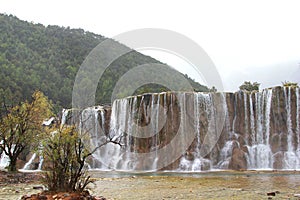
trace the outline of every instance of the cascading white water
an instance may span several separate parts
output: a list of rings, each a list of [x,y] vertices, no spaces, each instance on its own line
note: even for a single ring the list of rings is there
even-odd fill
[[[201,98],[200,93],[196,93],[194,96],[194,120],[196,135],[197,139],[196,150],[196,154],[195,156],[199,158],[200,156],[200,151],[201,145],[200,147],[201,142],[200,129],[200,108],[198,108],[202,105],[200,104]]]
[[[155,120],[151,119],[151,122],[153,121],[154,124],[152,125],[153,127],[153,132],[155,135],[152,146],[155,147],[150,151],[155,151],[155,155],[156,159],[154,161],[152,166],[152,170],[157,168],[158,155],[157,152],[158,152],[157,150],[159,147],[159,142],[160,144],[159,138],[159,134],[158,134],[160,130],[160,112],[161,108],[160,101],[160,96],[162,95],[157,95],[157,100],[156,105],[151,104],[153,108],[151,112],[154,111],[154,114],[150,116],[152,117],[150,118],[154,117]],[[152,94],[152,98],[155,98],[155,94]],[[164,98],[166,95],[166,93],[163,93]],[[154,102],[153,100],[152,103]]]
[[[218,169],[228,169],[229,164],[231,159],[233,147],[235,142],[236,143],[238,142],[231,140],[230,140],[226,142],[220,153],[220,161],[217,166]]]
[[[2,169],[8,166],[9,166],[10,160],[9,156],[3,151],[1,155],[0,153],[0,170],[2,167]],[[13,144],[11,149],[10,150],[11,152],[10,153],[14,151],[14,149],[15,145]],[[6,148],[5,148],[7,152],[8,150],[7,146]],[[3,141],[0,141],[0,143],[1,145]]]
[[[129,152],[135,151],[135,140],[128,135],[139,136],[146,134],[145,136],[152,136],[152,142],[149,148],[150,151],[155,153],[156,157],[153,162],[151,167],[148,167],[148,170],[156,170],[159,157],[157,153],[161,142],[158,134],[164,126],[164,122],[161,118],[170,108],[170,114],[171,118],[174,117],[172,95],[167,100],[167,93],[161,93],[159,94],[153,94],[139,97],[139,101],[137,97],[116,100],[113,104],[110,122],[110,132],[111,136],[116,138],[120,137],[124,145],[122,149],[117,145],[108,145],[107,147],[100,151],[99,156],[106,165],[106,169],[123,170],[134,170],[141,164],[139,160],[131,154]],[[195,104],[197,108],[194,112],[194,118],[193,116],[195,126],[193,131],[196,132],[197,139],[195,151],[193,153],[194,157],[193,161],[187,161],[188,163],[185,168],[183,159],[180,166],[189,170],[198,171],[204,168],[211,168],[211,161],[200,156],[200,150],[201,146],[200,137],[200,113],[198,109],[202,109],[208,118],[209,124],[208,130],[212,132],[215,128],[214,115],[214,109],[210,94],[194,93]],[[181,105],[180,111],[181,113],[186,113],[186,93],[178,93],[177,96],[178,104]],[[184,114],[180,115],[180,116],[181,125],[179,128],[179,132],[184,133],[188,122]],[[183,134],[182,141],[192,140]],[[139,124],[142,117],[144,125]],[[167,101],[171,102],[169,108],[166,103]],[[163,105],[160,104],[162,98],[163,100]]]
[[[270,117],[272,98],[272,90],[268,89],[263,91],[262,93],[255,93],[256,107],[250,108],[250,113],[251,127],[252,145],[247,147],[249,152],[248,159],[248,168],[253,169],[273,169],[273,161],[272,152],[269,144],[270,128]],[[254,106],[252,100],[250,97],[250,106]],[[256,110],[256,114],[254,117],[254,108]],[[253,122],[256,118],[256,123]],[[256,124],[256,128],[254,127]]]
[[[120,143],[129,148],[131,147],[131,142],[126,136],[129,130],[131,134],[134,129],[131,125],[127,119],[131,115],[132,109],[128,104],[128,99],[121,99],[113,102],[111,115],[110,120],[110,124],[109,137],[114,140],[118,139]],[[121,147],[117,145],[107,144],[105,148],[102,148],[95,152],[94,157],[103,164],[97,168],[104,170],[114,170],[116,169],[121,170],[127,165],[131,165],[130,160],[122,151]],[[123,164],[122,161],[126,161]],[[104,116],[104,114],[101,115]]]
[[[8,166],[10,161],[9,157],[3,152],[0,154],[0,169],[2,169]],[[0,141],[0,145],[2,142],[3,141]]]
[[[39,147],[39,149],[38,153],[34,152],[30,158],[26,164],[25,162],[24,168],[23,166],[22,170],[34,170],[38,171],[42,170],[42,169],[44,158],[42,155],[43,147],[41,144]],[[36,158],[38,154],[39,155],[38,164],[37,167],[33,165],[37,164],[38,163],[34,163],[35,160],[36,162]]]
[[[299,88],[296,88],[296,110],[297,108],[296,113],[296,133],[297,143],[297,147],[296,154],[298,163],[296,163],[297,170],[298,169],[300,168],[299,164],[300,166],[299,160],[300,162],[300,118],[299,120],[300,116],[300,93],[299,95],[300,91]]]
[[[247,97],[248,97],[247,93],[244,93],[243,95],[244,99],[243,97],[244,101],[244,109],[245,123],[244,121],[245,131],[247,133],[249,133],[248,122],[249,121],[248,118],[248,107],[249,109],[247,102]]]
[[[42,168],[44,161],[44,157],[43,156],[39,156],[39,162],[37,170],[42,170]]]
[[[264,120],[265,136],[265,144],[269,146],[270,132],[270,116],[271,112],[272,96],[272,90],[265,90],[267,91],[266,93],[265,102],[266,100],[265,105]]]
[[[291,113],[291,101],[290,103],[291,97],[291,89],[290,87],[286,88],[285,86],[284,90],[285,102],[286,106],[287,118],[286,122],[287,124],[287,132],[288,138],[287,136],[288,148],[288,152],[292,152],[293,150],[292,142],[293,132],[292,128]]]
[[[188,171],[201,171],[204,169],[208,170],[209,169],[210,169],[212,164],[210,160],[202,157],[201,154],[201,140],[200,121],[200,117],[201,113],[206,115],[209,124],[208,126],[211,132],[214,127],[214,121],[213,123],[214,117],[214,110],[212,104],[211,94],[201,93],[194,93],[194,113],[193,111],[194,128],[193,130],[196,134],[196,143],[195,147],[194,152],[188,152],[189,155],[186,156],[181,158],[179,166],[179,170]],[[185,107],[185,101],[186,100],[182,99],[182,108],[181,112],[186,112]]]
[[[261,92],[244,93],[240,92],[233,95],[231,100],[227,95],[228,107],[226,101],[216,104],[214,100],[216,93],[170,93],[148,94],[121,99],[114,101],[111,110],[111,114],[106,119],[107,113],[102,106],[87,108],[81,112],[78,123],[82,133],[89,132],[89,144],[91,149],[100,145],[106,141],[106,134],[115,141],[119,141],[122,145],[108,144],[94,153],[92,158],[89,162],[91,168],[105,170],[120,170],[129,171],[144,168],[140,166],[146,166],[146,169],[152,171],[157,169],[162,159],[159,150],[167,144],[165,140],[172,138],[173,131],[179,131],[180,139],[173,148],[178,148],[192,138],[188,138],[187,131],[195,133],[194,141],[190,147],[182,151],[182,156],[173,168],[182,171],[196,171],[232,168],[232,164],[245,155],[246,159],[244,167],[248,169],[273,169],[274,164],[279,159],[283,160],[278,169],[300,169],[300,121],[300,96],[298,88],[284,88],[276,92],[272,89],[266,89]],[[218,124],[217,115],[218,106],[226,109],[230,116],[226,116],[223,134],[228,134],[220,139],[224,140],[217,144],[217,148],[211,153],[204,154],[203,151],[210,142],[219,137],[212,137],[204,142],[205,135],[209,134],[214,135]],[[140,152],[144,153],[148,151],[153,152],[154,160],[148,161],[137,156]],[[71,110],[63,110],[62,123],[68,123]],[[0,167],[9,163],[1,154]],[[31,158],[25,167],[27,168],[35,158]],[[40,157],[39,170],[44,160]],[[180,123],[177,130],[171,129]],[[167,116],[168,120],[167,124],[163,116]],[[172,152],[163,155],[172,156]],[[272,148],[275,140],[277,144]],[[194,110],[188,109],[190,105]],[[191,125],[191,129],[186,128]]]
[[[266,89],[261,92],[241,93],[234,95],[234,99],[228,107],[225,100],[220,105],[213,103],[214,93],[176,93],[176,97],[171,93],[149,94],[117,100],[113,102],[110,118],[105,119],[105,113],[102,107],[87,108],[82,113],[80,126],[84,126],[91,131],[91,138],[90,145],[95,147],[105,140],[103,129],[109,119],[109,136],[120,142],[123,146],[108,144],[94,153],[91,168],[97,168],[103,170],[134,170],[139,169],[144,165],[149,170],[156,170],[161,159],[158,151],[163,146],[168,134],[172,134],[172,127],[180,121],[177,133],[183,133],[180,137],[181,143],[176,143],[175,149],[190,139],[184,132],[190,131],[195,133],[195,139],[191,147],[182,152],[182,156],[179,160],[177,170],[184,171],[196,171],[216,169],[228,169],[240,156],[246,155],[246,169],[272,169],[275,161],[274,155],[280,151],[284,153],[284,169],[299,169],[299,117],[299,89],[296,89],[297,102],[291,103],[291,89],[284,89],[284,103],[279,98],[280,92],[273,93],[273,89]],[[203,154],[205,133],[215,133],[218,124],[216,112],[218,105],[228,110],[233,101],[235,104],[234,114],[231,109],[231,116],[226,117],[226,122],[223,134],[228,134],[215,152],[220,155]],[[271,116],[275,116],[274,109],[280,114],[283,104],[285,104],[287,133],[280,133],[281,127],[278,133],[279,137],[278,143],[282,142],[283,134],[287,134],[287,150],[281,149],[272,152],[271,143],[274,137],[274,122]],[[154,152],[154,158],[150,164],[133,154],[146,151]],[[165,121],[161,118],[167,114],[169,119],[168,124],[164,127]],[[62,121],[66,120],[68,112],[64,111]],[[296,116],[292,114],[293,107],[297,107]],[[180,107],[180,113],[187,113],[187,115],[178,115],[178,107]],[[194,110],[187,110],[188,106],[192,106]],[[239,154],[233,155],[235,148]],[[207,140],[205,145],[209,145],[211,141]],[[187,101],[189,95],[193,101]],[[193,129],[186,129],[191,124]],[[146,141],[142,138],[151,138]],[[174,120],[179,116],[179,121]],[[293,125],[297,130],[292,130]],[[295,139],[298,146],[295,147]],[[240,112],[240,108],[245,109]]]
[[[90,107],[83,110],[80,114],[80,124],[79,122],[80,134],[83,136],[88,135],[88,137],[82,137],[85,138],[89,138],[89,143],[86,141],[89,146],[88,145],[88,150],[93,151],[100,146],[106,142],[105,129],[105,112],[103,107],[101,106],[97,106],[95,107]],[[92,163],[90,163],[90,168],[96,168],[105,169],[105,166],[102,166],[102,162],[100,160],[101,156],[102,156],[100,151],[95,151],[93,155]]]
[[[276,115],[281,116],[282,105],[285,104],[286,114],[286,122],[288,133],[287,150],[284,154],[285,163],[283,169],[299,169],[298,163],[299,157],[299,106],[299,88],[296,93],[297,99],[296,106],[297,110],[296,118],[291,119],[292,115],[291,110],[291,93],[285,89],[285,96],[283,104],[280,98],[280,91],[273,94],[273,89],[266,89],[261,92],[244,93],[235,94],[233,102],[240,101],[236,106],[234,117],[231,116],[232,123],[240,123],[231,125],[225,124],[225,131],[223,134],[228,134],[217,152],[220,155],[212,157],[208,154],[204,157],[201,156],[201,148],[203,151],[203,139],[205,134],[210,133],[214,133],[217,125],[216,118],[216,111],[217,105],[212,102],[213,93],[193,93],[188,95],[193,96],[193,110],[187,111],[186,109],[188,105],[186,93],[176,93],[177,103],[174,104],[174,96],[166,93],[156,94],[150,94],[122,99],[114,101],[110,118],[110,137],[119,138],[124,147],[116,145],[108,144],[101,151],[97,152],[95,157],[100,161],[104,161],[105,164],[100,167],[102,169],[127,170],[135,170],[144,164],[135,155],[127,152],[136,152],[140,150],[141,146],[139,139],[140,135],[152,138],[143,143],[144,147],[150,151],[155,153],[155,158],[150,166],[146,164],[148,170],[156,170],[159,160],[158,150],[164,142],[158,134],[161,130],[163,125],[162,121],[160,117],[168,112],[168,118],[172,120],[178,116],[174,111],[180,106],[180,112],[189,114],[189,118],[185,115],[179,115],[181,125],[178,131],[180,133],[187,131],[186,127],[192,123],[193,127],[190,131],[195,132],[195,139],[191,147],[184,152],[178,163],[178,170],[183,171],[197,171],[215,169],[225,169],[233,165],[229,163],[235,162],[243,157],[236,157],[246,155],[246,169],[273,169],[274,162],[278,157],[274,158],[275,154],[279,153],[284,150],[282,133],[280,131],[285,130],[279,125],[278,119],[270,119]],[[274,138],[279,137],[278,141],[279,147],[272,147],[271,139],[274,143]],[[165,134],[171,134],[170,126],[174,126],[174,124],[169,125],[164,128]],[[293,121],[296,121],[296,134],[292,130]],[[189,139],[183,134],[181,137],[182,143]],[[221,107],[228,108],[225,101],[223,101]],[[294,138],[296,138],[298,147],[294,148]],[[233,149],[236,149],[239,154],[233,155]],[[230,119],[226,117],[226,123],[230,123]],[[238,109],[244,108],[242,114]],[[273,132],[279,128],[279,132]],[[243,117],[237,120],[236,117]],[[234,130],[229,130],[231,126]]]
[[[152,140],[150,151],[155,152],[159,144],[159,139],[157,134],[162,127],[160,117],[161,113],[164,113],[164,109],[160,104],[160,95],[165,97],[166,93],[154,94],[144,96],[114,100],[113,104],[110,123],[110,137],[119,138],[121,143],[123,145],[122,149],[120,146],[108,144],[107,147],[101,150],[102,161],[106,164],[106,169],[121,170],[126,171],[135,170],[140,163],[139,162],[132,152],[136,152],[136,143],[137,138],[144,138],[148,136],[154,136]],[[157,159],[156,158],[149,169],[156,169],[156,163]],[[145,126],[141,126],[141,118],[143,118]]]
[[[286,122],[287,124],[287,147],[288,147],[286,152],[284,152],[284,160],[283,165],[284,163],[284,169],[299,169],[300,167],[300,156],[297,150],[299,150],[294,148],[293,141],[294,134],[292,126],[292,121],[291,116],[292,118],[291,101],[291,87],[284,87],[284,94],[286,106],[287,118]],[[297,135],[297,141],[299,136],[300,135]],[[299,109],[297,106],[297,110]],[[299,122],[298,120],[297,125]],[[296,114],[298,114],[297,111]],[[296,96],[298,99],[297,95]]]
[[[23,170],[29,170],[32,168],[30,168],[33,162],[36,157],[36,153],[33,153],[31,157],[28,162],[24,165]]]
[[[255,120],[254,109],[255,109],[253,105],[253,101],[252,99],[253,93],[250,93],[249,96],[249,102],[250,118],[251,134],[251,142],[252,140],[251,144],[253,145],[256,144],[256,137],[255,124]]]
[[[63,109],[62,112],[61,123],[62,125],[66,124],[68,116],[68,115],[70,111],[69,109]]]
[[[261,95],[261,93],[255,93],[256,101],[256,134],[257,144],[262,144],[264,143],[263,138],[263,111],[264,99],[263,99],[265,95],[264,96],[264,91]]]
[[[296,115],[296,129],[297,145],[298,143],[297,148],[297,152],[299,156],[300,154],[299,154],[300,152],[300,118],[299,120],[300,116],[300,93],[299,95],[300,91],[299,88],[296,88],[296,110],[297,108]]]

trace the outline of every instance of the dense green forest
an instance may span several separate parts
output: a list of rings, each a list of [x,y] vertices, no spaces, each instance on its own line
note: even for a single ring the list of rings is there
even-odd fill
[[[16,17],[11,15],[0,14],[0,92],[1,102],[5,101],[6,105],[15,104],[30,98],[32,93],[36,90],[42,91],[56,106],[58,110],[62,107],[71,107],[72,90],[76,74],[82,63],[91,50],[106,38],[100,35],[85,31],[81,29],[71,29],[67,27],[51,26],[46,26],[20,20]],[[98,89],[96,95],[96,104],[104,104],[110,102],[110,97],[117,80],[130,69],[138,65],[146,63],[161,63],[158,61],[135,51],[131,51],[113,62],[98,83]],[[159,92],[169,89],[153,84],[149,84],[137,90],[135,94],[147,92]],[[208,91],[208,88],[199,84],[186,76],[196,91]]]

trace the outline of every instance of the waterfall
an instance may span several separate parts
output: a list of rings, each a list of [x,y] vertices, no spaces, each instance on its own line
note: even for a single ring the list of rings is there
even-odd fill
[[[268,147],[269,146],[270,132],[270,117],[271,111],[272,95],[272,90],[266,90],[266,98],[265,113],[264,117],[265,119],[265,123],[264,121],[265,127],[265,143]]]
[[[234,145],[235,141],[231,140],[230,140],[226,142],[220,153],[220,162],[218,164],[218,169],[228,169],[230,162],[230,161],[232,157],[232,152]]]
[[[243,94],[244,103],[243,101],[244,105],[244,110],[245,120],[244,124],[245,128],[245,132],[247,133],[249,132],[248,123],[249,119],[248,121],[248,110],[247,97],[250,96],[246,93]]]
[[[296,166],[298,170],[300,167],[300,161],[299,163],[300,159],[300,118],[299,120],[300,116],[300,97],[299,92],[300,92],[299,88],[296,88],[296,110],[297,108],[296,113],[296,132],[297,144],[297,148],[296,152],[297,160],[298,163],[295,164],[298,166]]]
[[[29,160],[24,166],[22,170],[30,170],[31,168],[31,164],[32,166],[34,159],[35,161],[36,155],[36,153],[33,153],[33,154]]]
[[[9,156],[4,153],[6,152],[2,151],[0,155],[0,169],[9,166],[10,160]],[[14,150],[15,145],[13,143],[11,150],[9,151],[13,152]],[[0,144],[0,145],[4,143],[3,142],[1,139]],[[8,151],[8,149],[9,148],[5,147],[6,151]]]
[[[63,125],[66,124],[68,116],[70,110],[68,109],[63,109],[62,112],[61,124]]]
[[[197,140],[196,147],[196,155],[195,155],[198,159],[200,156],[200,151],[201,145],[200,147],[201,142],[200,127],[200,109],[199,107],[201,106],[200,102],[202,98],[201,99],[200,93],[196,93],[194,96],[195,100],[194,101],[194,120],[196,135]]]
[[[250,93],[249,96],[249,102],[250,106],[249,104],[250,109],[249,107],[250,113],[250,119],[251,133],[252,145],[256,144],[256,137],[255,124],[254,109],[253,101],[252,96],[253,96],[252,94],[254,93]]]
[[[134,145],[133,141],[128,137],[127,138],[128,134],[133,134],[135,130],[131,123],[135,118],[131,115],[134,111],[134,107],[136,106],[136,99],[132,100],[130,105],[129,99],[120,99],[114,101],[112,107],[110,122],[109,136],[115,140],[117,140],[124,145],[124,148],[129,149]],[[100,149],[96,152],[98,155],[98,159],[104,164],[100,169],[111,170],[125,170],[128,168],[133,167],[132,165],[131,158],[126,155],[121,147],[117,145],[108,144],[105,148]]]
[[[192,93],[174,92],[146,94],[115,100],[112,105],[110,114],[101,106],[87,108],[81,113],[80,126],[86,128],[82,130],[90,130],[90,146],[95,147],[105,141],[106,135],[122,145],[107,144],[96,151],[89,163],[91,167],[103,170],[118,170],[127,171],[138,170],[155,171],[162,168],[165,170],[198,171],[220,169],[300,169],[300,126],[299,122],[300,114],[300,97],[298,88],[275,87],[277,88],[265,89],[260,92],[256,91],[250,93],[241,91],[235,94],[219,93],[204,93],[196,92]],[[68,111],[64,110],[62,121],[67,121]],[[220,115],[220,111],[226,111],[226,115]]]
[[[125,171],[138,169],[144,166],[149,170],[157,170],[159,162],[165,162],[166,158],[162,157],[165,151],[164,146],[169,143],[161,138],[171,137],[165,134],[166,132],[175,129],[177,125],[176,120],[180,120],[180,125],[177,131],[180,138],[178,145],[187,141],[191,140],[186,133],[190,123],[189,117],[186,116],[187,110],[190,105],[186,102],[190,99],[183,93],[169,94],[171,93],[161,93],[157,94],[146,95],[116,100],[113,103],[110,124],[110,133],[111,137],[120,138],[123,145],[122,149],[116,145],[110,145],[102,151],[101,156],[108,169],[121,170]],[[195,93],[193,97],[196,110],[192,118],[194,121],[194,129],[192,130],[195,134],[197,139],[196,146],[192,153],[194,157],[193,163],[189,164],[188,168],[197,171],[201,170],[201,165],[210,165],[210,160],[200,157],[200,121],[200,113],[197,109],[208,109],[204,112],[210,117],[210,129],[214,129],[213,116],[213,105],[209,102],[211,97],[210,94],[200,94]],[[146,158],[137,159],[143,152],[147,154],[148,150],[154,158],[150,161]],[[180,115],[173,111],[177,109],[176,105],[180,105]],[[169,121],[166,121],[167,115],[170,117]],[[172,154],[170,151],[167,155]]]
[[[80,112],[75,109],[63,109],[61,120],[62,124],[76,123],[82,135],[87,135],[84,140],[86,147],[92,150],[107,141],[107,136],[121,145],[109,143],[95,151],[88,161],[91,169],[129,171],[136,170],[155,171],[159,169],[185,171],[199,171],[225,169],[269,169],[300,170],[300,93],[299,88],[289,87],[276,87],[260,91],[229,93],[169,92],[146,94],[115,100],[111,106],[98,106],[86,108]],[[38,157],[38,153],[30,156],[23,169],[32,169],[34,161],[39,160],[38,166],[34,166],[41,170],[43,163],[43,157]],[[0,159],[0,167],[4,168],[10,163],[8,158],[2,151]],[[53,118],[44,122],[45,125],[50,125]]]
[[[80,115],[80,121],[79,125],[80,130],[80,134],[86,138],[90,138],[85,142],[89,145],[88,148],[89,151],[92,151],[97,148],[102,144],[106,142],[105,131],[105,111],[103,107],[101,106],[98,106],[94,107],[90,107],[83,110]],[[89,163],[90,167],[93,168],[105,169],[105,166],[102,166],[101,157],[102,157],[101,152],[102,151],[95,151],[92,156],[93,157],[92,162],[93,163]]]
[[[272,152],[269,144],[270,130],[270,118],[272,98],[272,90],[267,89],[260,93],[255,93],[256,107],[250,108],[250,112],[251,128],[252,132],[251,136],[253,141],[251,146],[248,146],[248,153],[249,151],[248,160],[248,168],[253,169],[272,169],[273,167]],[[250,106],[253,106],[253,103],[250,97]],[[257,111],[255,117],[253,110]],[[254,128],[254,124],[256,124],[256,129]],[[256,123],[253,122],[256,118]],[[254,129],[256,131],[254,134]]]
[[[43,169],[42,168],[44,162],[44,158],[41,154],[39,157],[38,164],[36,167],[35,163],[36,165],[37,163],[34,162],[36,158],[37,154],[38,153],[33,153],[29,160],[26,162],[24,166],[21,170],[32,170],[36,171],[35,170],[39,171]]]
[[[290,87],[286,88],[285,86],[284,90],[285,100],[287,116],[287,121],[286,119],[287,127],[287,131],[288,135],[287,139],[288,145],[288,152],[293,152],[294,149],[293,148],[292,142],[293,132],[292,128],[291,111],[291,89]]]
[[[0,154],[0,170],[2,167],[2,169],[8,166],[10,161],[9,157],[3,152]],[[1,143],[3,141],[0,141],[0,145]]]
[[[293,143],[294,131],[293,133],[292,115],[292,111],[291,106],[292,108],[291,101],[291,87],[284,87],[284,93],[286,109],[287,121],[286,119],[287,133],[287,150],[284,154],[284,168],[287,169],[295,169],[300,168],[300,161],[299,152],[295,148]],[[298,141],[299,138],[299,133],[297,132],[296,137]],[[298,105],[298,95],[296,95],[297,101],[296,102]],[[298,115],[298,121],[299,119],[298,112],[296,112],[297,117]],[[295,109],[299,110],[299,106]],[[298,93],[298,90],[296,90],[296,94]],[[300,143],[297,143],[297,147],[298,145]],[[299,124],[299,121],[296,123]]]
[[[37,170],[42,170],[43,162],[44,164],[44,157],[43,156],[39,156],[39,164]]]
[[[300,93],[299,95],[300,91],[298,87],[296,90],[296,110],[297,108],[296,113],[296,128],[297,144],[298,144],[297,147],[297,152],[299,156],[300,154],[300,118],[299,120],[300,116]]]
[[[122,147],[110,145],[106,151],[104,157],[111,157],[110,161],[106,162],[108,169],[120,170],[127,171],[139,169],[142,165],[146,165],[148,170],[155,170],[157,167],[158,155],[157,153],[161,142],[159,138],[159,134],[165,124],[165,120],[162,116],[166,115],[166,104],[162,105],[161,100],[167,101],[167,93],[161,93],[159,94],[150,94],[129,98],[115,100],[112,107],[112,111],[110,123],[110,131],[111,137],[122,138],[121,141],[124,146]],[[152,138],[147,141],[149,147],[149,151],[154,153],[155,157],[150,164],[147,161],[138,159],[137,154],[141,151],[143,152],[145,147],[144,145],[146,138]]]
[[[214,168],[216,164],[217,160],[216,156],[212,156],[211,152],[215,150],[215,145],[223,129],[226,129],[228,126],[224,123],[228,121],[226,113],[227,107],[224,95],[223,93],[194,93],[193,102],[193,126],[191,131],[195,132],[194,147],[187,152],[181,159],[179,165],[179,170],[190,171],[199,171],[215,169]],[[182,110],[185,112],[187,110]]]

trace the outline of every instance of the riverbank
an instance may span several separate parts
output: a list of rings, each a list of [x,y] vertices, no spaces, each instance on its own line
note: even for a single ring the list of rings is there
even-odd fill
[[[38,172],[32,173],[25,173],[21,172],[11,173],[6,172],[8,171],[0,170],[0,200],[11,200],[20,199],[23,195],[28,194],[32,194],[40,192],[43,190],[42,175],[42,174]]]
[[[299,199],[296,194],[300,194],[300,172],[280,172],[269,171],[265,172],[259,171],[252,171],[238,172],[234,171],[224,172],[194,173],[134,173],[104,172],[92,171],[91,174],[95,182],[88,187],[91,194],[97,196],[103,196],[109,199],[117,200],[130,199],[149,199],[153,200],[172,199],[262,199]],[[10,184],[5,187],[1,186],[0,193],[0,199],[19,199],[23,195],[41,192],[32,188],[40,184],[28,183],[26,184]]]

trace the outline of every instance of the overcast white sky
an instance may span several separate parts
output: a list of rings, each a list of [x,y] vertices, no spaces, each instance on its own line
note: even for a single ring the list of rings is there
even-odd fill
[[[178,32],[197,42],[206,52],[214,62],[221,76],[226,91],[236,91],[245,80],[261,82],[263,88],[281,84],[282,81],[288,80],[300,83],[300,1],[252,0],[248,1],[234,0],[219,1],[213,0],[208,1],[192,0],[187,1],[165,0],[153,0],[149,1],[135,0],[118,1],[114,0],[101,1],[97,0],[76,1],[48,0],[0,0],[0,12],[14,15],[21,19],[47,25],[57,25],[74,28],[81,28],[107,37],[111,37],[130,30],[141,28],[162,28]],[[173,55],[168,55],[164,52],[145,52],[171,65],[201,82],[202,80],[192,72],[193,68],[183,61]]]

